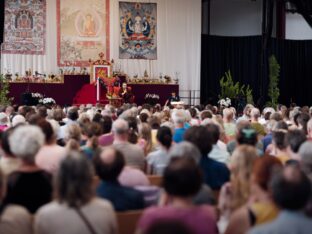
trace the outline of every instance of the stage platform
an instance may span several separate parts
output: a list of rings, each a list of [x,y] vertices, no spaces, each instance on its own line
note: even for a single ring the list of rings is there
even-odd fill
[[[75,104],[95,104],[96,100],[96,88],[94,85],[90,85],[90,80],[88,75],[64,75],[64,83],[17,83],[11,82],[9,90],[10,91],[9,96],[14,97],[14,104],[22,104],[22,100],[21,97],[23,93],[31,92],[34,93],[38,92],[42,94],[47,97],[51,97],[55,100],[57,104],[64,106],[67,105],[67,106]],[[139,106],[146,102],[146,97],[159,97],[159,103],[164,105],[167,99],[173,91],[179,94],[179,85],[171,84],[129,84],[135,96],[135,101]],[[102,95],[102,101],[105,96]]]

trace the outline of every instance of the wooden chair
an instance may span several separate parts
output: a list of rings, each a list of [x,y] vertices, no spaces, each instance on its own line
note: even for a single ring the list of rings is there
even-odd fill
[[[162,187],[162,181],[163,177],[158,175],[149,175],[147,176],[150,182],[150,184],[155,186]]]
[[[137,224],[143,212],[143,210],[138,210],[136,211],[131,211],[121,212],[117,212],[117,223],[119,231],[119,234],[135,234]]]

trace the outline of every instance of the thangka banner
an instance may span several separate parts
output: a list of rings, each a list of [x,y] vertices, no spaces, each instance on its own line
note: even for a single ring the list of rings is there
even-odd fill
[[[58,24],[58,66],[89,66],[89,60],[97,59],[99,53],[102,52],[105,54],[105,59],[109,61],[109,0],[57,0]]]
[[[46,21],[46,0],[5,0],[5,11],[4,34],[4,41],[2,49],[2,53],[17,54],[26,54],[41,55],[45,54]]]
[[[145,3],[123,2],[119,3],[120,24],[121,28],[120,30],[120,34],[119,59],[142,59],[153,60],[157,59],[157,3]]]

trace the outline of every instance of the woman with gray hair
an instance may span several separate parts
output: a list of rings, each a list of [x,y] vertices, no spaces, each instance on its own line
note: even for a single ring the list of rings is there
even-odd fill
[[[307,141],[300,146],[298,154],[300,155],[300,162],[302,170],[303,170],[311,181],[312,181],[312,143],[311,141]]]
[[[35,156],[43,144],[44,142],[44,136],[40,128],[33,126],[20,126],[15,129],[9,137],[9,144],[12,152],[17,158],[21,159],[21,166],[14,172],[8,176],[7,183],[7,195],[4,201],[8,204],[17,204],[26,208],[30,213],[34,214],[38,208],[47,203],[51,200],[52,192],[51,175],[37,167],[35,163]]]
[[[56,200],[46,205],[39,210],[36,216],[35,223],[35,234],[42,234],[62,233],[71,234],[82,233],[99,234],[115,234],[117,229],[116,218],[111,204],[105,200],[99,198],[95,198],[95,195],[92,183],[93,171],[89,161],[81,154],[73,151],[62,161],[56,177],[55,189],[56,195]]]

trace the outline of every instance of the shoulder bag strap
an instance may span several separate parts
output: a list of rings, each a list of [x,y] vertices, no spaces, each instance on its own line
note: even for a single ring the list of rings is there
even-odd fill
[[[91,234],[97,234],[97,233],[89,221],[79,208],[75,208],[75,209],[77,213],[84,222],[89,230]]]

